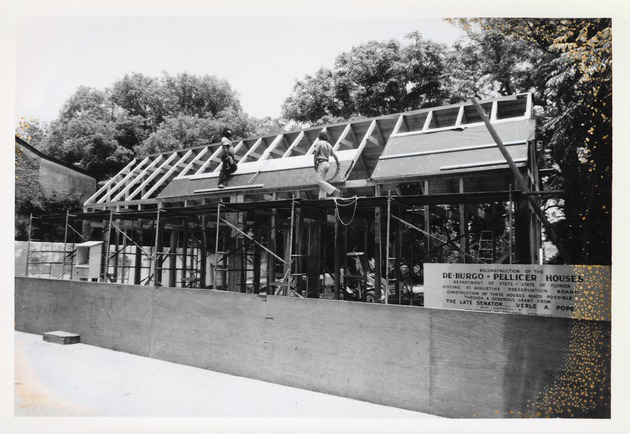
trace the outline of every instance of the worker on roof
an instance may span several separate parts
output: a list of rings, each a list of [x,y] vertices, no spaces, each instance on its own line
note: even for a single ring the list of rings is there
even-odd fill
[[[221,140],[222,152],[221,158],[222,162],[218,183],[218,188],[225,188],[225,184],[228,177],[231,177],[238,167],[235,158],[235,154],[230,139],[232,136],[232,130],[226,127],[223,131]]]
[[[317,182],[320,188],[319,193],[319,199],[325,199],[329,194],[333,197],[340,197],[340,190],[336,188],[326,181],[326,177],[330,167],[329,159],[331,155],[336,163],[336,169],[334,177],[339,173],[339,160],[331,144],[327,141],[328,139],[327,133],[323,131],[318,134],[318,139],[315,144],[314,151],[314,168],[317,173]]]

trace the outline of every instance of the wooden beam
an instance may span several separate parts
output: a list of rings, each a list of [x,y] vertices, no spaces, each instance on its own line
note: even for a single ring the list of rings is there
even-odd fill
[[[376,120],[373,120],[370,125],[365,135],[358,148],[357,147],[357,152],[343,177],[344,179],[347,178],[350,173],[354,167],[366,145],[369,138],[376,127]]]
[[[207,146],[201,150],[192,160],[179,174],[177,177],[181,177],[185,176],[188,172],[195,164],[199,164],[199,160],[205,155],[209,148]]]
[[[92,203],[100,194],[109,189],[114,182],[118,182],[116,180],[130,173],[131,168],[138,160],[134,159],[118,173],[113,177],[109,180],[97,191],[89,198],[84,202],[84,206],[86,204]]]
[[[299,144],[305,136],[305,135],[304,131],[300,131],[300,132],[296,138],[291,144],[287,150],[282,156],[282,158],[284,158],[289,157],[294,150]]]
[[[163,159],[163,155],[158,155],[153,161],[136,176],[132,179],[130,181],[118,194],[111,199],[111,203],[117,201],[122,197],[127,194],[130,189],[144,176],[145,176],[149,169],[153,167],[159,163]]]
[[[127,199],[131,199],[143,190],[148,184],[151,181],[155,178],[161,173],[162,173],[163,167],[167,165],[173,160],[177,157],[178,153],[173,153],[164,161],[160,167],[148,176],[133,192],[128,195]]]
[[[404,115],[401,115],[398,119],[392,132],[390,136],[390,137],[396,135],[399,131],[405,119]]]
[[[208,166],[218,157],[222,151],[222,147],[219,147],[214,151],[194,174],[195,175],[203,173]]]
[[[143,166],[144,166],[151,160],[148,156],[143,160],[136,166],[121,180],[113,187],[107,191],[108,192],[95,203],[103,203],[110,200],[111,196],[125,186],[127,181],[129,181],[136,173],[141,172]]]
[[[336,152],[339,148],[341,144],[345,144],[352,148],[355,146],[351,143],[346,140],[347,135],[352,131],[352,128],[350,123],[348,123],[340,136],[333,147],[333,150]]]
[[[258,161],[262,161],[268,159],[270,154],[274,151],[277,146],[282,142],[283,138],[283,134],[279,134],[267,148],[262,155],[258,160]]]
[[[190,149],[186,154],[163,175],[142,197],[142,199],[146,199],[170,177],[181,164],[188,158],[192,155],[192,151]]]
[[[433,119],[433,111],[429,111],[425,120],[425,122],[423,126],[422,131],[426,131],[429,130],[431,123]]]
[[[243,163],[246,162],[255,151],[262,143],[263,142],[262,138],[259,138],[248,150],[245,154],[240,160],[239,163]]]

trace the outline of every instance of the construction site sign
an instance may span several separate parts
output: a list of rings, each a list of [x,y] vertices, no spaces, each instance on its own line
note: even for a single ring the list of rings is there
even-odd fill
[[[611,275],[610,266],[590,265],[544,265],[500,264],[425,264],[425,307],[541,316],[606,321],[611,321]]]

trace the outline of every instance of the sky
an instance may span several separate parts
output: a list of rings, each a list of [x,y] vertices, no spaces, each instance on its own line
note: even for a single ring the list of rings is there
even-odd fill
[[[254,117],[279,117],[282,103],[289,96],[296,81],[316,72],[320,67],[332,68],[338,55],[371,40],[382,41],[394,39],[404,42],[405,35],[418,30],[426,40],[452,44],[463,32],[439,18],[401,17],[243,17],[37,17],[18,17],[16,32],[16,123],[22,117],[35,117],[42,121],[50,121],[56,118],[63,103],[82,85],[103,90],[125,75],[135,72],[158,78],[165,72],[171,75],[186,72],[200,76],[208,74],[226,79],[238,94],[244,111]]]

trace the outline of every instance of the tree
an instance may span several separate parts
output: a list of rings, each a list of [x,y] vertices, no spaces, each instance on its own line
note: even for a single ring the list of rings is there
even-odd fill
[[[325,116],[341,116],[343,113],[343,103],[336,97],[335,82],[332,71],[321,67],[314,76],[306,75],[302,81],[297,81],[294,87],[293,92],[285,101],[282,109],[283,117],[299,122],[315,122]]]
[[[59,118],[52,122],[50,132],[42,142],[40,147],[43,152],[84,169],[98,180],[106,178],[116,173],[133,158],[133,152],[119,143],[117,139],[116,123],[121,117],[127,115],[120,108],[111,103],[105,92],[84,87],[80,87],[70,99],[66,101],[60,112]]]
[[[21,117],[15,132],[16,136],[32,145],[37,147],[48,133],[50,126],[45,122],[40,122],[39,119],[33,117],[29,118]]]
[[[160,78],[152,78],[136,73],[126,75],[104,91],[81,87],[66,101],[59,115],[41,141],[40,147],[43,152],[88,171],[99,180],[113,176],[135,156],[205,145],[219,142],[222,129],[228,126],[233,129],[236,137],[246,137],[256,132],[256,121],[243,113],[237,94],[226,81],[210,75],[200,77],[185,73],[172,76],[166,73]]]
[[[449,97],[448,89],[443,86],[442,81],[446,66],[446,46],[423,40],[420,33],[416,32],[406,36],[410,43],[403,45],[395,40],[382,42],[370,41],[338,56],[333,71],[321,67],[314,76],[306,75],[303,80],[296,82],[292,94],[284,102],[282,112],[284,118],[300,123],[319,124],[332,119],[337,121],[360,117],[368,117],[411,110],[432,105],[439,105]]]
[[[538,135],[542,139],[549,164],[557,172],[549,179],[550,187],[564,189],[564,199],[560,203],[565,219],[555,224],[566,251],[571,253],[573,262],[583,264],[609,264],[611,259],[612,143],[612,40],[611,21],[607,19],[471,19],[458,22],[470,34],[483,39],[492,38],[498,44],[520,46],[526,43],[532,53],[540,55],[538,63],[534,63],[533,56],[522,56],[521,61],[531,63],[524,74],[518,75],[518,63],[514,61],[502,69],[497,67],[494,79],[501,83],[506,92],[515,92],[519,78],[534,89],[535,103],[543,107]]]

